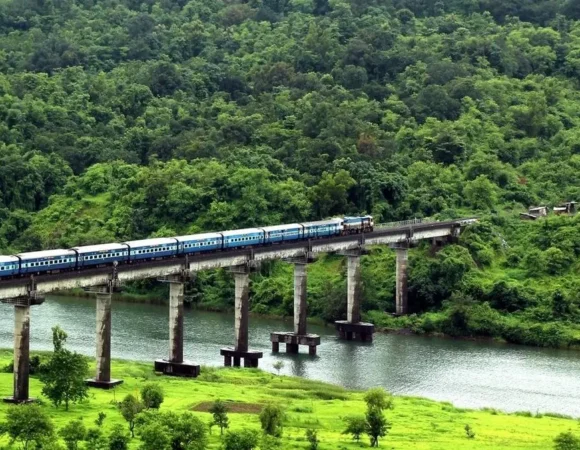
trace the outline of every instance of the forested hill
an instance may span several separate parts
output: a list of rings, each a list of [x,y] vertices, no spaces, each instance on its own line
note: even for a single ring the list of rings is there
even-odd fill
[[[446,218],[475,213],[488,218],[466,235],[460,246],[452,246],[428,260],[424,255],[411,263],[411,294],[418,311],[438,310],[445,299],[491,307],[494,314],[526,314],[525,321],[562,324],[578,318],[577,270],[580,241],[578,222],[568,218],[523,224],[513,217],[530,205],[580,199],[580,3],[576,0],[236,0],[0,0],[0,252],[7,252],[311,219],[351,213],[371,213],[381,222],[428,216]],[[391,309],[394,286],[384,267],[364,284],[377,309]],[[274,278],[257,285],[263,309],[285,311],[289,306]],[[463,305],[451,328],[470,328]],[[326,288],[311,300],[333,305]],[[476,332],[507,335],[505,329]],[[339,314],[315,309],[318,315]]]

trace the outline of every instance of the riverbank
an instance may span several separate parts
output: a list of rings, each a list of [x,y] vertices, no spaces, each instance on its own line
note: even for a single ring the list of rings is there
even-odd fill
[[[293,377],[278,376],[255,369],[218,369],[203,367],[201,376],[194,380],[170,378],[155,375],[150,364],[115,360],[112,365],[113,377],[124,379],[124,384],[112,391],[90,390],[89,402],[73,406],[69,412],[55,408],[43,401],[42,408],[50,415],[58,429],[73,419],[82,417],[87,425],[92,424],[100,411],[106,413],[105,428],[109,428],[118,423],[126,425],[114,403],[128,394],[137,392],[144,382],[153,380],[161,385],[165,392],[165,401],[160,409],[178,412],[192,411],[206,423],[210,423],[210,414],[202,411],[208,403],[219,399],[235,403],[243,413],[230,413],[231,429],[248,428],[259,431],[259,420],[256,412],[266,402],[275,402],[284,406],[286,413],[285,427],[281,450],[307,449],[304,434],[307,428],[316,428],[320,441],[319,450],[356,449],[363,447],[342,434],[344,423],[341,419],[347,415],[364,413],[363,392],[347,390],[337,386]],[[562,431],[577,430],[577,421],[555,415],[506,414],[493,410],[473,410],[457,408],[448,403],[432,401],[422,398],[395,396],[395,409],[386,413],[392,428],[389,434],[382,442],[381,447],[392,449],[429,449],[433,450],[464,449],[531,449],[544,450],[552,448],[553,438]],[[9,395],[12,388],[12,375],[0,372],[0,395]],[[41,385],[34,377],[31,381],[31,396],[41,398]],[[3,349],[0,353],[0,367],[11,362],[12,353]],[[215,431],[210,437],[210,449],[220,449],[219,433]],[[464,428],[468,423],[476,433],[475,439],[467,439]],[[0,403],[0,421],[11,406]],[[130,449],[138,449],[138,439],[133,439]],[[0,440],[0,445],[8,444],[5,438]],[[364,447],[368,446],[365,438]]]

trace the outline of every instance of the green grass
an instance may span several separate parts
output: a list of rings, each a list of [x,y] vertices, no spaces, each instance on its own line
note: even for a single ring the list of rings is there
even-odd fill
[[[90,390],[89,402],[73,406],[69,412],[54,408],[43,400],[43,407],[52,418],[57,427],[61,427],[73,418],[82,417],[90,427],[101,410],[108,415],[104,427],[109,428],[115,423],[125,423],[113,403],[130,393],[137,393],[146,380],[157,380],[165,389],[165,400],[161,410],[186,411],[203,402],[211,402],[217,399],[256,404],[279,402],[286,410],[286,421],[282,443],[282,450],[306,449],[307,445],[304,436],[306,428],[317,428],[322,450],[358,449],[368,447],[368,440],[359,445],[340,433],[344,427],[342,418],[347,415],[363,413],[365,408],[361,392],[351,391],[332,385],[298,378],[280,377],[254,369],[225,369],[203,368],[201,376],[196,380],[179,379],[154,375],[151,364],[124,361],[113,361],[113,376],[124,379],[125,383],[114,391]],[[386,412],[393,429],[381,444],[382,449],[533,449],[544,450],[552,448],[553,438],[560,432],[570,430],[579,431],[578,422],[565,417],[544,414],[532,417],[516,414],[510,415],[494,410],[469,410],[457,408],[450,404],[412,397],[395,397],[395,410]],[[231,429],[251,428],[259,431],[259,422],[256,414],[230,414]],[[12,374],[1,373],[0,378],[0,395],[9,395],[12,389]],[[220,449],[219,431],[215,429],[210,437],[210,449]],[[35,379],[31,379],[31,396],[40,398],[41,384]],[[0,351],[0,367],[11,361],[11,351]],[[464,430],[466,423],[477,433],[475,439],[467,439]],[[207,424],[210,420],[209,413],[195,412]],[[0,403],[0,417],[11,406]],[[136,438],[130,446],[137,450],[139,442]],[[7,444],[7,439],[0,439],[0,445]]]

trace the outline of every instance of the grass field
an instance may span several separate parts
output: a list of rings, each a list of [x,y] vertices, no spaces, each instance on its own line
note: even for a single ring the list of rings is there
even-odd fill
[[[337,386],[296,378],[280,377],[254,369],[225,369],[203,368],[200,378],[192,380],[156,376],[149,364],[124,361],[113,361],[113,376],[124,380],[124,384],[113,391],[90,390],[89,402],[73,406],[69,412],[54,408],[43,400],[43,407],[53,419],[56,426],[61,427],[73,418],[82,417],[90,427],[100,411],[107,413],[105,429],[116,423],[125,423],[115,406],[115,401],[120,401],[127,393],[137,393],[145,381],[154,380],[161,384],[166,392],[162,410],[185,411],[191,410],[206,422],[210,423],[210,415],[204,412],[209,402],[219,399],[236,402],[233,409],[240,412],[230,414],[231,429],[238,429],[246,427],[259,430],[258,410],[263,403],[276,402],[285,407],[286,419],[281,449],[288,450],[308,448],[304,436],[306,428],[316,428],[321,442],[318,449],[325,450],[356,449],[368,447],[368,439],[358,444],[340,432],[344,429],[343,417],[352,414],[363,413],[365,408],[361,392],[349,391]],[[579,421],[551,416],[533,417],[489,411],[463,410],[448,404],[420,398],[395,397],[395,410],[386,412],[392,427],[390,433],[381,443],[381,449],[429,449],[438,450],[461,449],[552,449],[554,437],[560,432],[569,430],[580,432]],[[12,390],[12,374],[2,373],[0,377],[0,396],[8,396]],[[210,439],[212,449],[220,449],[219,429],[214,429]],[[41,386],[37,379],[31,379],[31,393],[32,397],[40,397]],[[0,368],[10,362],[12,357],[10,351],[0,351]],[[475,439],[467,439],[464,429],[468,423],[476,433]],[[0,421],[11,406],[0,403]],[[138,449],[139,443],[136,438],[131,444],[131,449]],[[9,443],[6,438],[0,438],[0,446]]]

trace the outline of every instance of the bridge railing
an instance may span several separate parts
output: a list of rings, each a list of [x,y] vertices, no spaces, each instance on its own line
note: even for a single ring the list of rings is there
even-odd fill
[[[414,225],[420,224],[431,223],[436,222],[436,220],[429,218],[416,218],[414,219],[402,221],[385,223],[375,224],[375,229],[381,229],[396,228]]]

